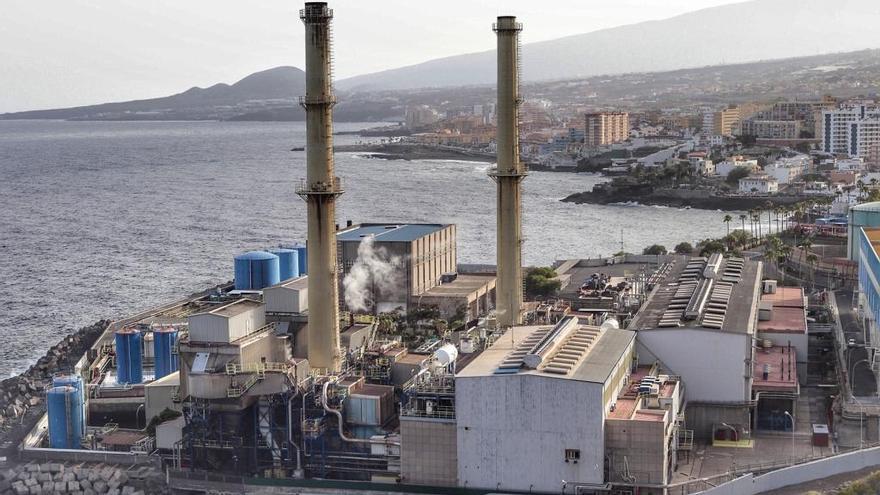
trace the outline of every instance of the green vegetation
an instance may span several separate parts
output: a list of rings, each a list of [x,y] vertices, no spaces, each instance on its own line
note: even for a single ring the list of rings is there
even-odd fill
[[[555,295],[561,287],[561,282],[555,278],[557,275],[556,271],[548,267],[537,267],[528,269],[525,279],[525,288],[527,297],[531,298],[542,297],[550,297]]]
[[[657,244],[644,248],[642,255],[662,255],[667,254],[667,250],[665,246]]]
[[[876,471],[861,479],[845,483],[840,488],[836,493],[839,495],[874,495],[880,493],[880,471]]]
[[[715,253],[723,253],[725,250],[725,246],[723,242],[717,239],[707,239],[698,244],[698,248],[700,249],[699,256],[708,256]]]
[[[686,242],[681,242],[674,247],[674,253],[682,255],[688,255],[693,253],[694,249],[690,243]]]
[[[148,435],[153,436],[155,435],[155,430],[158,425],[167,421],[180,417],[183,413],[166,408],[156,416],[152,418],[147,426],[146,431]]]
[[[728,184],[734,185],[738,185],[740,179],[747,177],[751,173],[747,167],[734,167],[727,176],[725,180]]]

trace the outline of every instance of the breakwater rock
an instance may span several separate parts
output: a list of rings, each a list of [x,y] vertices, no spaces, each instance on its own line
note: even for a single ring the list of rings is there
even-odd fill
[[[8,495],[81,494],[86,495],[106,494],[111,495],[139,495],[169,493],[163,481],[162,474],[154,469],[145,467],[135,470],[130,470],[114,466],[100,464],[90,465],[67,465],[59,463],[29,463],[19,465],[0,471],[0,494]]]

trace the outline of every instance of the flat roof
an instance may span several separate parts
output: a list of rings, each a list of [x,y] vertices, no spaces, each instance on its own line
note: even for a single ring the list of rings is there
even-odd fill
[[[793,348],[785,346],[775,346],[769,349],[757,348],[754,354],[753,369],[753,391],[759,391],[763,390],[797,392],[798,388],[796,362],[796,353]],[[764,379],[764,372],[766,364],[768,371],[767,379]]]
[[[762,294],[761,300],[771,302],[774,307],[784,307],[805,308],[804,291],[803,287],[777,287],[776,292]]]
[[[806,314],[804,308],[774,306],[772,310],[772,316],[770,320],[762,321],[758,321],[758,332],[781,333],[804,334],[807,332]]]
[[[386,242],[410,242],[430,234],[442,230],[452,224],[362,224],[339,232],[337,235],[337,241],[358,241],[367,236],[374,236],[375,241]]]
[[[723,321],[719,328],[711,328],[703,325],[703,318],[706,314],[705,309],[699,317],[689,320],[678,318],[676,326],[661,326],[661,320],[668,320],[670,313],[683,314],[684,310],[671,308],[678,289],[682,288],[683,274],[690,261],[702,259],[698,257],[677,257],[662,282],[658,283],[646,302],[631,323],[628,328],[639,331],[689,328],[736,333],[748,333],[754,330],[752,323],[758,309],[756,304],[760,290],[760,277],[762,270],[761,262],[745,259],[736,261],[743,264],[737,281],[732,283],[729,297],[725,303],[726,307],[723,311]],[[719,271],[723,274],[731,263],[731,258],[723,258]],[[713,283],[713,289],[720,284],[726,284],[727,276],[718,276]],[[697,280],[706,280],[699,274]],[[702,269],[697,271],[702,274]]]
[[[308,286],[308,279],[306,274],[301,276],[288,279],[283,281],[278,284],[268,287],[262,290],[269,290],[277,288],[302,289],[306,289]]]
[[[206,312],[196,314],[192,316],[206,315],[207,314],[216,315],[228,318],[235,316],[259,307],[263,305],[263,303],[247,298],[242,298],[228,304],[222,305]]]
[[[497,277],[493,275],[459,274],[454,281],[435,286],[422,293],[423,296],[438,297],[465,297],[487,286],[493,285]]]
[[[547,330],[548,326],[520,326],[509,329],[488,348],[481,353],[457,374],[456,378],[483,377],[499,377],[529,375],[558,379],[565,379],[604,384],[610,376],[614,368],[621,362],[627,349],[632,345],[636,335],[633,331],[611,328],[602,331],[598,338],[590,347],[588,352],[577,368],[567,375],[557,374],[523,367],[515,374],[495,374],[499,366],[519,344],[534,333]]]

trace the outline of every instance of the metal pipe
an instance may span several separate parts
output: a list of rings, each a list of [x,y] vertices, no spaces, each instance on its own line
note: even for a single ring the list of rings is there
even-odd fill
[[[332,377],[323,384],[322,391],[321,402],[324,410],[336,416],[338,423],[338,429],[340,438],[344,441],[352,443],[389,445],[400,446],[400,442],[393,442],[386,439],[381,440],[363,439],[351,438],[346,436],[343,429],[344,420],[340,411],[329,407],[327,403],[327,391],[330,385],[338,381],[338,377]]]
[[[288,399],[288,438],[289,444],[293,446],[296,450],[296,468],[297,472],[301,472],[301,450],[298,444],[294,441],[293,434],[293,408],[292,403],[295,396]]]
[[[496,307],[499,328],[505,328],[521,324],[523,293],[521,206],[521,182],[527,174],[519,156],[518,109],[521,101],[519,95],[519,32],[523,29],[514,16],[499,16],[493,28],[497,35],[497,132],[496,136],[497,166],[488,173],[497,183],[497,264]]]
[[[341,183],[334,173],[332,134],[332,108],[335,103],[331,79],[332,62],[330,22],[334,14],[325,2],[307,2],[299,14],[305,26],[306,80],[306,95],[299,100],[306,112],[307,144],[306,148],[307,178],[297,189],[297,193],[307,202],[308,234],[307,238],[308,256],[308,303],[309,307],[308,344],[308,358],[311,368],[337,372],[340,366],[338,293],[335,212],[336,198],[342,194]]]

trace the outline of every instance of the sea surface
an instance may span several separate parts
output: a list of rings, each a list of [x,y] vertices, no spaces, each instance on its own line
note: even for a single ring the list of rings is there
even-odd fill
[[[305,127],[300,123],[0,121],[0,338],[0,378],[23,370],[66,334],[101,318],[118,318],[232,279],[234,254],[305,239],[305,203],[294,194],[294,184],[305,175],[304,153],[290,150],[305,143]],[[337,175],[343,177],[345,192],[338,202],[337,222],[438,222],[458,224],[459,263],[495,263],[495,183],[485,174],[490,164],[458,161],[389,161],[352,153],[336,154]],[[555,259],[604,256],[620,250],[638,251],[655,242],[671,247],[683,240],[692,241],[726,233],[722,212],[629,205],[577,205],[558,201],[571,193],[588,190],[603,178],[584,174],[533,172],[524,180],[524,260],[529,265],[547,265]],[[336,144],[352,144],[361,138],[354,136],[336,136]],[[337,130],[359,130],[370,124],[339,124]]]

